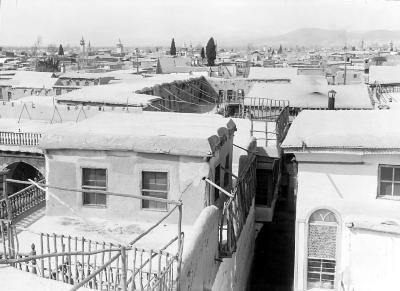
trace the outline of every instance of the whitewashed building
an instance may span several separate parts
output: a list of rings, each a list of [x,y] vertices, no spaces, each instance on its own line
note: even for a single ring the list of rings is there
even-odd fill
[[[282,146],[285,153],[294,154],[298,165],[296,214],[294,290],[398,290],[398,275],[400,271],[400,194],[400,129],[398,125],[400,118],[396,112],[384,111],[303,111],[294,121]]]

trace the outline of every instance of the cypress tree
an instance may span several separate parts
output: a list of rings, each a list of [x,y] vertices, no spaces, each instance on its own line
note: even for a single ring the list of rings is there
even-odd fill
[[[64,55],[64,51],[62,45],[60,44],[58,51],[58,55],[60,55],[60,56]]]
[[[170,55],[174,55],[175,57],[176,53],[176,48],[174,38],[173,38],[171,42],[170,51]]]
[[[208,42],[206,46],[206,54],[209,67],[210,66],[214,66],[216,57],[216,46],[213,37],[211,37]]]
[[[200,54],[202,59],[204,60],[206,56],[205,55],[205,50],[203,46],[201,49],[201,53]]]
[[[281,44],[278,50],[278,54],[282,54],[283,51],[282,46]]]

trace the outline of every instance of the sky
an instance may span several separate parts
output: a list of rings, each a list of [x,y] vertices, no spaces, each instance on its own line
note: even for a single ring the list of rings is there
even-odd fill
[[[185,44],[204,45],[212,35],[220,46],[241,42],[247,43],[270,36],[285,33],[296,29],[310,27],[333,29],[345,29],[349,31],[363,31],[379,29],[400,30],[400,0],[231,0],[0,0],[0,46],[32,46],[40,35],[43,45],[54,44],[77,46],[82,36],[94,46],[114,46],[120,38],[124,46],[168,46],[174,36],[178,47]]]

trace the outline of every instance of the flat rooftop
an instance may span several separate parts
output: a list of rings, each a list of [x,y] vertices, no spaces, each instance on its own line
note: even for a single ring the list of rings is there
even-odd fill
[[[56,100],[63,102],[86,103],[91,103],[109,105],[116,105],[131,106],[146,107],[154,101],[162,99],[161,97],[149,95],[135,93],[136,86],[131,83],[118,83],[116,84],[94,86],[86,86],[81,89],[72,91],[72,92],[56,96]]]
[[[336,90],[335,101],[335,108],[352,109],[373,109],[371,98],[370,99],[367,86],[363,84],[347,85],[328,85],[325,78],[317,78],[314,76],[310,78],[298,78],[293,82],[285,84],[279,83],[255,83],[245,97],[264,98],[278,100],[289,100],[289,107],[304,108],[327,108],[328,104],[328,91],[332,90]],[[244,103],[248,105],[251,104],[250,99],[245,98]]]
[[[218,135],[219,129],[224,128],[226,132],[235,130],[235,125],[233,121],[214,114],[202,114],[155,112],[145,112],[133,114],[110,113],[106,112],[75,124],[61,125],[54,130],[48,130],[40,142],[40,148],[49,150],[54,149],[110,150],[133,151],[147,153],[160,153],[176,155],[204,157],[214,153],[214,147],[219,141]]]
[[[68,236],[81,238],[84,237],[86,241],[101,242],[111,243],[115,245],[127,245],[137,237],[151,227],[154,223],[135,221],[120,220],[115,219],[109,220],[98,218],[82,218],[75,216],[50,216],[44,215],[22,231],[18,233],[20,252],[25,253],[31,251],[31,244],[34,243],[38,248],[40,245],[40,233],[49,234],[63,235],[66,239]],[[135,247],[147,249],[159,249],[166,245],[172,239],[177,236],[178,230],[177,224],[163,222],[148,234],[135,243]],[[191,226],[187,225],[182,225],[182,229],[185,233],[185,241],[191,234]],[[175,252],[176,244],[171,246],[167,251]],[[61,244],[57,247],[61,251]],[[61,243],[58,239],[56,243]]]
[[[313,149],[320,150],[377,150],[394,151],[398,152],[400,148],[400,116],[397,110],[369,110],[363,111],[359,110],[337,111],[318,111],[306,110],[301,112],[293,122],[281,147],[287,150],[306,151]]]

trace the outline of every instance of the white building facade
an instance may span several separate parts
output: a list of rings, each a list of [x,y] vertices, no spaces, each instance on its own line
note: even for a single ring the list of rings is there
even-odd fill
[[[400,189],[400,131],[389,124],[395,124],[397,119],[395,113],[345,111],[347,112],[304,112],[295,120],[283,145],[286,153],[293,153],[298,164],[296,214],[294,290],[396,290],[398,286],[397,278],[400,271]],[[381,126],[387,124],[386,129]]]

